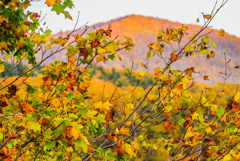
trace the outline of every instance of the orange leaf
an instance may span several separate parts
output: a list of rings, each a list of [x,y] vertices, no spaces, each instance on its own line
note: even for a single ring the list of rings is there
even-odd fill
[[[208,75],[205,75],[203,76],[204,80],[209,80],[208,76],[209,77]]]
[[[209,150],[206,150],[204,153],[204,157],[207,158],[209,158],[212,154],[213,153]]]
[[[179,59],[179,55],[176,55],[175,52],[172,52],[171,55],[171,59],[170,57],[171,62],[174,62]]]
[[[51,77],[47,76],[46,76],[41,79],[44,81],[43,85],[44,89],[46,86],[48,89],[48,91],[51,87],[52,84],[53,86],[53,81]]]
[[[166,121],[168,122],[165,122],[163,126],[164,126],[165,129],[170,131],[171,130],[175,127],[174,126],[171,122]]]
[[[52,5],[56,4],[56,0],[46,0],[45,5],[46,3],[48,7],[52,6]]]
[[[207,19],[211,19],[211,15],[204,15],[204,18]]]
[[[29,113],[37,111],[28,103],[20,103],[20,105],[18,105],[18,109],[19,107],[21,109],[23,113],[29,114]]]

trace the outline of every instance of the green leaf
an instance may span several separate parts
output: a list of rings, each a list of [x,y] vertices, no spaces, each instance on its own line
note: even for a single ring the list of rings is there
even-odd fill
[[[65,0],[63,4],[64,7],[72,8],[74,6],[71,0]]]
[[[148,50],[147,55],[146,53],[146,57],[147,59],[151,57],[151,50]]]
[[[104,46],[105,45],[108,43],[106,39],[103,39]]]
[[[234,122],[232,121],[228,123],[229,128],[232,133],[234,131],[236,127]]]
[[[143,148],[144,147],[148,145],[147,144],[144,140],[142,143]]]
[[[58,3],[54,4],[52,7],[52,11],[54,11],[59,15],[63,10],[64,12],[64,8],[66,8],[62,5]]]
[[[99,154],[99,156],[104,156],[106,151],[107,150],[105,150],[102,148],[98,147],[97,150],[97,151]]]
[[[55,147],[55,143],[52,141],[47,141],[44,143],[44,147],[48,150],[49,150],[53,147]]]
[[[80,148],[83,149],[84,153],[87,153],[88,148],[88,144],[85,142],[84,141],[82,138],[79,138],[75,141],[73,141],[73,144],[75,144],[76,150]]]
[[[108,45],[106,47],[107,51],[112,53],[114,54],[117,52],[115,51],[119,49],[118,43],[114,42],[110,42],[112,43],[108,43]]]
[[[75,95],[73,93],[70,93],[67,95],[67,99],[70,101],[75,98]]]
[[[57,161],[59,161],[63,159],[63,153],[57,156]]]
[[[219,118],[224,112],[224,111],[221,107],[219,108],[218,109],[216,113],[216,114]]]
[[[188,107],[188,102],[182,102],[181,101],[180,106],[187,108],[185,107]]]
[[[178,122],[178,123],[181,127],[185,121],[182,117]]]
[[[113,60],[116,58],[115,54],[110,54],[112,55],[107,55],[107,58]]]
[[[41,125],[36,122],[29,122],[28,127],[30,129],[34,131],[34,132],[41,131]]]
[[[99,122],[101,123],[105,122],[104,118],[106,117],[102,114],[98,114],[97,119],[98,117]]]
[[[69,18],[68,19],[72,20],[72,16],[70,15],[68,11],[62,11],[63,15],[64,13],[65,19]]]

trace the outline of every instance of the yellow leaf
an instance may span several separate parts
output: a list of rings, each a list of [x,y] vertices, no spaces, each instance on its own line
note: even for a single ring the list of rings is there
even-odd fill
[[[143,63],[141,61],[141,66],[145,68],[146,70],[147,68],[147,66]]]
[[[75,41],[78,42],[79,42],[83,39],[82,38],[80,34],[76,34],[75,37],[76,37]]]
[[[5,50],[9,49],[8,48],[7,43],[3,41],[1,42],[0,43],[0,50],[4,49]]]
[[[137,77],[140,78],[144,77],[146,73],[145,71],[141,71]]]
[[[1,62],[0,67],[0,73],[1,73],[5,71],[4,66]]]
[[[73,136],[74,140],[76,140],[80,137],[80,133],[79,130],[74,127],[72,127],[71,130],[71,135]]]
[[[134,107],[132,103],[128,103],[130,104],[127,104],[127,107],[131,109],[135,108]]]
[[[117,54],[117,58],[118,56],[119,60],[122,60],[121,56],[119,55],[121,54]]]
[[[221,95],[225,95],[226,93],[226,91],[225,90],[221,90]]]
[[[211,133],[212,130],[211,127],[207,127],[209,128],[206,128],[206,131],[207,133]]]
[[[130,126],[132,123],[132,121],[127,121],[126,124],[128,126]]]
[[[45,4],[49,5],[47,6],[49,7],[55,4],[56,4],[56,0],[46,0]]]
[[[109,111],[112,106],[113,108],[113,104],[109,103],[109,101],[106,101],[103,105],[103,109],[107,111]]]
[[[4,15],[0,15],[0,25],[2,23],[4,19]]]
[[[232,158],[230,154],[225,155],[227,156],[223,156],[225,157],[221,160],[224,161],[231,161],[232,159]]]
[[[240,92],[237,92],[236,96],[234,97],[234,101],[238,102],[239,103],[240,96]]]
[[[87,116],[92,119],[97,119],[97,116],[95,116],[99,113],[97,112],[99,111],[89,110],[88,109]]]
[[[96,61],[97,63],[101,61],[102,61],[104,64],[106,60],[107,60],[105,56],[102,54],[100,54],[97,58],[96,56]]]
[[[219,106],[215,105],[212,104],[211,107],[211,111],[216,112],[217,111],[217,107]]]
[[[222,28],[219,32],[219,36],[220,36],[224,37],[225,33],[225,32]]]
[[[53,45],[46,45],[45,48],[45,50],[52,49],[53,47]]]
[[[182,29],[183,31],[187,31],[188,29],[188,27],[187,26],[183,26]]]
[[[119,133],[120,135],[127,136],[131,136],[129,132],[129,129],[124,127],[122,127]]]
[[[157,149],[156,145],[153,145],[153,149],[156,150],[157,150]]]

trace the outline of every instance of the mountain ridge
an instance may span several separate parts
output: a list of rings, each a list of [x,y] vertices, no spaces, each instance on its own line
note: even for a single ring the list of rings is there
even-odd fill
[[[123,69],[123,65],[129,67],[127,66],[131,66],[133,60],[135,63],[135,70],[145,70],[141,67],[140,62],[148,63],[149,72],[153,72],[156,67],[163,67],[163,62],[154,58],[146,59],[146,54],[148,50],[148,45],[156,41],[156,37],[160,29],[164,30],[168,28],[179,28],[183,25],[178,22],[173,22],[169,20],[146,16],[132,14],[105,22],[101,22],[94,25],[96,29],[99,28],[108,28],[109,24],[110,24],[113,31],[112,37],[119,35],[119,39],[126,35],[133,39],[136,45],[131,52],[120,51],[119,53],[121,54],[124,61],[121,61],[116,59],[112,62],[108,61],[106,64],[100,63],[101,66],[110,68],[112,67],[120,69]],[[207,81],[211,84],[214,84],[218,82],[219,78],[221,79],[219,72],[224,71],[224,57],[223,53],[225,52],[228,58],[231,58],[232,62],[228,65],[234,70],[237,70],[233,67],[238,65],[240,46],[240,38],[226,33],[224,37],[219,37],[218,32],[220,30],[212,29],[208,29],[203,33],[207,33],[213,30],[210,34],[211,40],[215,42],[219,46],[215,49],[215,55],[216,55],[214,59],[209,60],[202,55],[198,54],[198,58],[191,57],[189,58],[184,57],[177,63],[172,67],[181,70],[195,66],[197,71],[201,71],[201,73],[194,75],[201,81],[208,83],[201,78],[204,75],[209,75],[210,81]],[[190,33],[182,41],[183,44],[187,42],[189,37],[194,33],[197,33],[201,28],[201,26],[189,24],[185,24],[190,29],[186,32]],[[47,63],[48,63],[52,60],[58,59],[60,58],[62,60],[67,58],[63,56],[63,52],[55,54]],[[233,74],[230,78],[228,82],[237,82],[239,75]],[[166,47],[165,51],[163,54],[167,56],[171,53],[170,47]],[[61,34],[63,37],[67,35],[71,31],[67,31],[62,33]],[[59,37],[60,33],[53,35],[55,37]],[[76,32],[77,33],[81,33],[83,29]],[[89,31],[95,30],[91,27]]]

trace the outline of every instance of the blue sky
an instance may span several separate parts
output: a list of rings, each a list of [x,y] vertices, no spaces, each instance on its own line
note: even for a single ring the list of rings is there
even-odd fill
[[[58,15],[50,12],[51,8],[49,8],[44,4],[45,0],[39,0],[41,1],[32,2],[32,4],[29,8],[30,11],[40,13],[41,10],[41,15],[47,15],[43,22],[47,21],[46,22],[46,26],[52,30],[54,34],[55,33],[59,32],[61,28],[62,31],[71,30],[74,26],[76,22],[78,14],[78,11],[80,11],[80,17],[78,27],[88,22],[88,25],[92,25],[99,22],[106,22],[110,20],[132,14],[151,16],[170,20],[175,21],[186,24],[197,24],[196,21],[197,17],[201,18],[202,12],[206,14],[210,13],[216,1],[217,0],[83,0],[73,0],[74,5],[75,7],[71,10],[69,10],[74,20],[65,20],[64,15]],[[239,8],[240,6],[240,0],[229,0],[227,3],[220,11],[214,19],[211,24],[212,27],[216,29],[223,29],[230,34],[240,37],[240,20],[239,22],[240,12]],[[203,24],[203,21],[200,21],[199,25]],[[222,0],[218,0],[219,4],[223,1]]]

